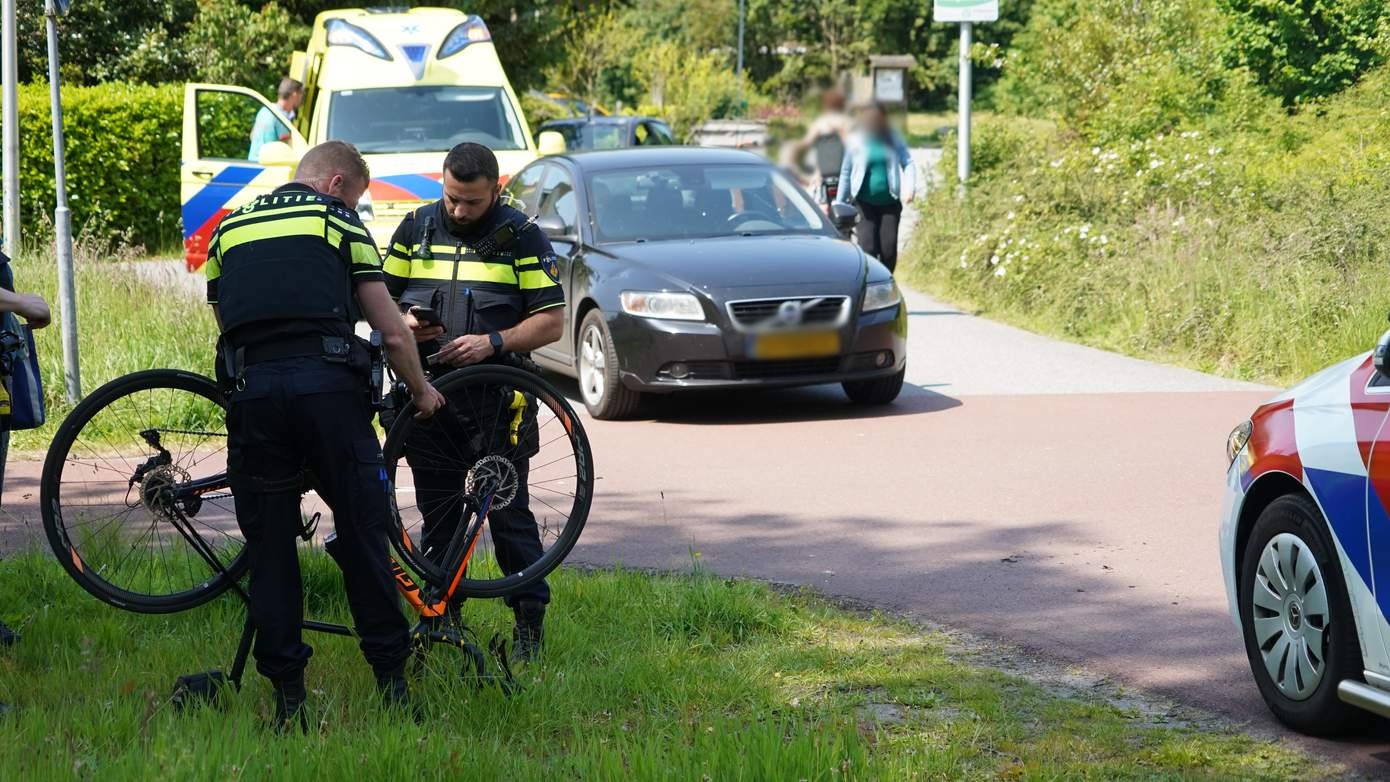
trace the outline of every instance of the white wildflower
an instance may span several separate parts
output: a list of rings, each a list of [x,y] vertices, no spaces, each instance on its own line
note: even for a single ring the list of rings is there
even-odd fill
[[[1005,276],[1007,271],[1005,267],[1000,266],[995,269],[994,275],[1001,278]]]

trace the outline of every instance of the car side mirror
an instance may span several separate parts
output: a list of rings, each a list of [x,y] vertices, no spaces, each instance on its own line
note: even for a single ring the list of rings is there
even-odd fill
[[[536,222],[539,229],[550,239],[572,243],[578,243],[578,238],[575,232],[567,226],[559,216],[550,214],[538,218]]]
[[[561,154],[566,151],[566,144],[564,136],[558,132],[554,131],[542,131],[537,139],[538,151],[541,156],[547,156]]]
[[[831,206],[831,215],[832,223],[836,229],[843,233],[849,233],[858,224],[860,217],[858,209],[851,205],[835,201]]]
[[[1373,352],[1373,363],[1375,368],[1379,373],[1387,378],[1390,378],[1390,331],[1386,331],[1380,338]]]
[[[257,163],[267,167],[274,166],[293,167],[297,165],[299,159],[290,145],[281,141],[263,143],[259,151]]]

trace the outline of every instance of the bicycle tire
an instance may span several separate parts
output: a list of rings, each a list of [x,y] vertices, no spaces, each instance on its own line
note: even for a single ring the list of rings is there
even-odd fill
[[[534,373],[507,366],[476,365],[452,371],[433,381],[434,386],[447,398],[455,398],[464,387],[497,384],[533,394],[539,405],[544,404],[561,423],[571,447],[576,466],[574,512],[565,520],[564,528],[539,559],[519,572],[493,579],[472,579],[464,576],[455,588],[454,596],[484,598],[505,597],[537,583],[556,569],[574,547],[587,520],[593,493],[593,459],[588,439],[580,420],[566,398],[553,386]],[[420,423],[414,418],[415,406],[409,403],[402,407],[388,431],[383,451],[392,500],[392,546],[405,564],[430,586],[443,587],[455,577],[426,559],[411,538],[403,522],[397,495],[397,465],[403,461],[406,440]]]
[[[106,383],[78,404],[60,426],[48,450],[42,471],[40,494],[41,515],[49,543],[61,566],[84,590],[110,605],[137,613],[154,614],[179,612],[199,606],[221,595],[241,578],[249,565],[244,544],[220,573],[207,563],[209,577],[191,588],[164,595],[145,594],[131,591],[104,579],[85,563],[65,523],[62,491],[64,470],[70,461],[70,452],[86,425],[98,414],[136,392],[163,389],[186,392],[201,396],[225,410],[226,401],[213,380],[198,374],[173,369],[154,369],[129,374]],[[209,484],[226,477],[223,471],[205,479]]]

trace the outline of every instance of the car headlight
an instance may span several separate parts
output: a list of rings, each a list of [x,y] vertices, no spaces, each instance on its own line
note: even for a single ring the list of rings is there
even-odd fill
[[[862,312],[868,312],[895,306],[901,302],[901,295],[894,280],[889,280],[884,282],[872,283],[866,286],[864,291]]]
[[[690,293],[676,292],[659,292],[625,291],[620,294],[622,309],[627,314],[642,317],[664,319],[697,321],[705,319],[704,311],[697,297]]]
[[[1252,422],[1248,420],[1243,422],[1233,429],[1228,436],[1226,446],[1228,462],[1234,462],[1237,457],[1247,444],[1251,436],[1253,427]]]

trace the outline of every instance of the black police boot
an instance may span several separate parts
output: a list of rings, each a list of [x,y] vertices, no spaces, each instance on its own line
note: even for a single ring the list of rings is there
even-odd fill
[[[21,636],[2,622],[0,622],[0,646],[12,646],[20,640]]]
[[[513,608],[516,621],[513,632],[513,648],[510,659],[515,662],[529,662],[539,657],[543,640],[543,623],[546,607],[543,602],[531,600],[521,600]]]
[[[307,711],[304,706],[308,696],[302,675],[294,679],[274,684],[274,728],[280,732],[288,732],[296,726],[302,732],[307,732],[309,728]]]
[[[412,702],[405,672],[405,663],[388,672],[377,672],[376,677],[376,683],[384,704],[389,709],[398,709],[411,715],[418,723],[421,719],[421,714],[417,705]]]

